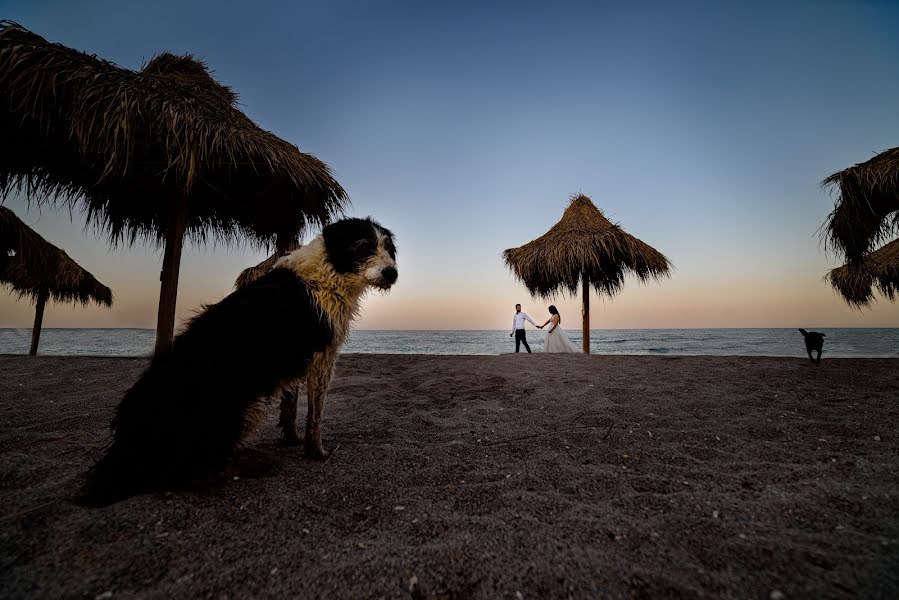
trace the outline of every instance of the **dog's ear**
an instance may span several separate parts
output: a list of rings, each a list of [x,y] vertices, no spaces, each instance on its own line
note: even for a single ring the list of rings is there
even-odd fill
[[[821,337],[826,337],[826,334],[822,333],[821,334],[820,333]]]
[[[804,336],[807,336],[807,331],[801,328],[799,328],[799,332]]]
[[[382,226],[375,221],[372,221],[384,238],[384,247],[392,259],[396,260],[396,252],[397,254],[394,235],[391,231]]]

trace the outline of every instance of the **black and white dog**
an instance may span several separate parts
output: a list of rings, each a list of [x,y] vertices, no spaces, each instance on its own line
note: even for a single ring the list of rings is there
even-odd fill
[[[345,219],[326,226],[319,237],[280,259],[271,271],[213,305],[204,308],[174,340],[171,350],[157,357],[121,401],[113,421],[114,439],[106,454],[90,472],[85,503],[108,504],[142,492],[182,483],[222,466],[245,437],[254,430],[263,411],[266,399],[305,379],[309,404],[304,441],[306,457],[321,459],[327,456],[321,441],[321,422],[325,398],[340,348],[345,341],[364,294],[370,288],[387,290],[397,281],[396,252],[392,233],[371,219]],[[296,396],[291,403],[282,402],[281,422],[287,438],[300,439],[296,432]]]

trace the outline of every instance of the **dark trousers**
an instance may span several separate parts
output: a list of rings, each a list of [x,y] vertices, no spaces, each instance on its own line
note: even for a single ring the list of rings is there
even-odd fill
[[[520,344],[523,343],[528,353],[531,353],[531,350],[526,339],[526,334],[524,329],[517,329],[515,332],[515,352],[518,353],[520,348]]]

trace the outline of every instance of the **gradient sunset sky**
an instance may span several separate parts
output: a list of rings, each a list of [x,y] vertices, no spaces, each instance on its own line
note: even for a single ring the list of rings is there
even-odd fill
[[[613,300],[593,298],[591,317],[594,328],[756,327],[899,327],[899,306],[879,297],[872,310],[851,310],[822,280],[839,261],[825,252],[816,234],[834,201],[818,184],[824,177],[899,144],[899,2],[641,2],[583,2],[167,2],[0,0],[0,18],[12,19],[44,37],[136,69],[158,52],[190,53],[206,61],[217,79],[235,90],[246,113],[260,125],[327,162],[351,196],[350,215],[374,217],[397,235],[400,279],[391,294],[370,296],[357,327],[369,329],[508,329],[516,301],[535,317],[546,315],[546,302],[534,300],[503,266],[501,251],[540,236],[561,217],[571,194],[584,193],[614,222],[667,255],[676,267],[670,279],[642,286],[632,279]],[[155,327],[161,250],[144,246],[114,249],[85,228],[81,214],[33,206],[13,195],[4,204],[114,290],[112,310],[55,305],[47,308],[44,327]],[[228,294],[239,271],[265,257],[260,249],[210,246],[184,248],[178,308],[180,319]],[[0,327],[31,327],[34,307],[0,291]],[[568,323],[579,322],[580,298],[555,302]]]

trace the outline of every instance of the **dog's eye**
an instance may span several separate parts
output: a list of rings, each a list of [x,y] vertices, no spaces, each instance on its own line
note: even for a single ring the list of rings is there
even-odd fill
[[[371,245],[370,241],[366,240],[360,240],[356,242],[351,246],[351,250],[358,252],[369,252],[371,249]]]

